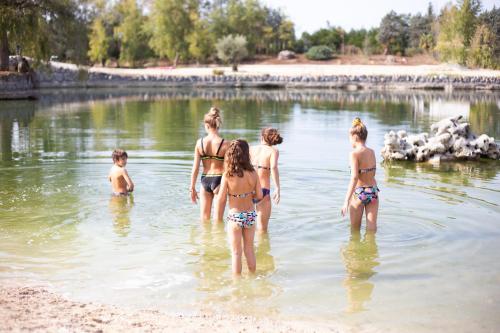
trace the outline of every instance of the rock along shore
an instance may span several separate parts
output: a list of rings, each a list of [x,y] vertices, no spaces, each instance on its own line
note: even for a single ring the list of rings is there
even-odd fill
[[[413,89],[452,90],[500,90],[500,71],[486,70],[470,70],[447,65],[410,66],[328,65],[242,65],[239,72],[231,72],[228,68],[214,67],[192,67],[172,69],[166,68],[135,69],[78,67],[74,65],[61,63],[51,63],[50,67],[36,72],[30,79],[25,75],[9,75],[0,77],[0,98],[22,96],[22,92],[31,92],[39,88],[63,88],[136,87],[178,87],[253,88],[317,88],[355,90],[409,90]],[[214,75],[214,69],[222,71],[223,75]]]

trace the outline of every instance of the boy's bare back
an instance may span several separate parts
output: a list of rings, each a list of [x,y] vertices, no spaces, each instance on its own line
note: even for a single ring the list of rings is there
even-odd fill
[[[113,159],[114,165],[111,167],[108,178],[112,186],[112,190],[114,195],[126,195],[134,190],[134,185],[128,174],[128,173],[125,167],[128,159],[128,155],[124,151],[120,150],[115,150],[113,153]]]

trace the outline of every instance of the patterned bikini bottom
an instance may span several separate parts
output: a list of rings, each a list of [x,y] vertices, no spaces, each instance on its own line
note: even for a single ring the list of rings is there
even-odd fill
[[[227,217],[227,221],[230,222],[236,223],[240,228],[251,228],[254,224],[256,220],[257,215],[255,211],[242,211],[244,212],[239,212],[229,213]]]
[[[375,185],[376,186],[362,187],[357,187],[355,190],[353,195],[355,196],[361,201],[363,205],[367,205],[372,202],[375,202],[378,198],[378,192],[380,192],[380,189]]]

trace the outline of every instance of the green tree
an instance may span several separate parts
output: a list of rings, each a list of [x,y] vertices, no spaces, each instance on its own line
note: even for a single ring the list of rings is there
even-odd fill
[[[227,63],[232,64],[233,71],[237,71],[239,62],[248,55],[247,44],[246,37],[239,35],[229,35],[218,40],[216,45],[217,53],[218,58]]]
[[[459,8],[457,22],[457,27],[460,33],[463,35],[464,45],[467,48],[470,44],[476,30],[478,19],[478,15],[481,10],[481,4],[480,0],[458,0]]]
[[[114,30],[114,35],[120,40],[120,61],[124,61],[130,63],[133,67],[138,59],[143,58],[146,44],[144,43],[145,35],[143,28],[143,23],[144,19],[142,15],[141,10],[138,6],[136,0],[121,0],[117,5],[117,10],[121,17],[121,22]]]
[[[88,55],[89,59],[93,62],[100,62],[104,67],[105,62],[108,57],[109,39],[106,33],[106,30],[101,18],[97,17],[94,21],[91,28],[91,32],[89,40],[89,48]]]
[[[494,68],[497,64],[494,63],[494,47],[493,47],[495,38],[487,26],[483,24],[478,26],[474,35],[472,39],[467,61],[467,65],[473,67]]]
[[[194,58],[198,62],[206,62],[214,52],[214,39],[209,29],[208,22],[205,20],[195,16],[194,19],[193,29],[188,37],[189,48],[189,52],[190,56]]]
[[[173,61],[173,65],[176,66],[180,58],[186,60],[189,58],[189,46],[188,37],[191,33],[193,29],[193,23],[190,16],[190,11],[196,11],[197,4],[188,0],[154,0],[150,17],[149,26],[149,30],[151,33],[150,45],[157,55],[161,57],[166,57]]]
[[[367,31],[365,39],[363,43],[363,52],[367,55],[378,54],[382,52],[382,46],[379,41],[378,38],[379,33],[378,28],[373,28],[368,31]]]
[[[51,38],[50,29],[50,25],[57,24],[61,26],[67,26],[68,22],[74,19],[77,8],[77,3],[72,0],[40,0],[36,1],[24,0],[11,0],[7,1],[0,1],[0,70],[8,70],[9,56],[10,52],[18,46],[21,47],[23,53],[39,60],[45,59],[49,57],[51,52],[50,44]]]
[[[340,51],[341,46],[342,42],[342,38],[341,29],[336,27],[330,27],[326,28],[322,28],[315,32],[310,36],[310,40],[311,46],[318,46],[323,45],[328,47],[335,51]]]
[[[294,24],[291,20],[285,19],[286,20],[282,21],[279,27],[278,31],[278,35],[279,45],[278,52],[282,50],[291,48],[295,41],[295,29]]]
[[[422,36],[431,34],[432,22],[429,22],[427,17],[418,13],[410,17],[409,24],[409,35],[408,46],[415,49],[420,48],[421,40]]]
[[[368,32],[364,29],[356,30],[355,29],[351,29],[350,31],[345,34],[345,44],[355,46],[361,49],[363,48],[364,43],[367,33]]]
[[[491,10],[483,12],[479,17],[479,21],[481,25],[486,25],[491,33],[493,38],[491,45],[493,49],[493,62],[497,68],[500,67],[500,7],[496,7],[494,6]]]
[[[409,33],[408,15],[398,14],[393,11],[384,16],[380,24],[378,37],[379,41],[384,47],[384,54],[398,54],[396,53],[404,54],[408,45]]]
[[[448,61],[452,61],[463,64],[465,61],[465,55],[466,49],[464,41],[464,36],[458,28],[459,24],[459,11],[457,7],[449,4],[443,8],[439,19],[437,40],[435,49],[438,53],[441,60]]]

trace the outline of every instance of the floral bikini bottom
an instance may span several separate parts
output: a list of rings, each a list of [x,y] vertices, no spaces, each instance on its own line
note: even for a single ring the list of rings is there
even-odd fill
[[[239,227],[244,228],[251,228],[254,224],[256,220],[257,215],[255,211],[242,211],[244,212],[239,212],[229,213],[227,217],[227,221],[236,223]]]
[[[375,185],[376,186],[362,187],[357,187],[355,190],[353,195],[357,197],[362,203],[365,206],[372,202],[376,201],[378,198],[378,192],[380,192],[380,189]]]

